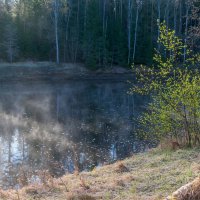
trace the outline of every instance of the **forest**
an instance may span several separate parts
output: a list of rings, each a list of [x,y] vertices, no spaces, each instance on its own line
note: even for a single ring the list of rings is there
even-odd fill
[[[152,65],[152,59],[155,48],[159,48],[157,44],[157,40],[159,36],[158,22],[165,21],[168,27],[172,28],[181,39],[182,37],[184,44],[188,44],[196,51],[199,45],[199,9],[200,5],[199,0],[100,0],[0,0],[0,25],[1,29],[0,36],[0,61],[5,62],[28,61],[48,61],[69,63],[83,63],[92,69],[100,67],[119,66],[129,67],[132,63]]]

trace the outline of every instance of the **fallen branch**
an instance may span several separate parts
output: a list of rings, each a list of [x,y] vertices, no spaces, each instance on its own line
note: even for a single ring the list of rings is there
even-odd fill
[[[183,186],[172,194],[173,195],[168,197],[164,200],[200,200],[200,178],[198,178],[193,181]]]

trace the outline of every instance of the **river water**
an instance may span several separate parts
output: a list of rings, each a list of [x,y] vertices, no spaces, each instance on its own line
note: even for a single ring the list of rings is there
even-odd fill
[[[102,81],[71,81],[64,83],[52,83],[0,84],[0,187],[7,188],[19,187],[19,177],[25,176],[29,176],[29,180],[33,178],[32,174],[41,170],[46,170],[53,175],[58,176],[78,170],[80,171],[92,169],[132,155],[135,152],[142,151],[149,145],[145,142],[137,140],[133,133],[136,125],[133,118],[139,116],[145,104],[146,99],[140,96],[127,94],[130,86],[126,81]]]

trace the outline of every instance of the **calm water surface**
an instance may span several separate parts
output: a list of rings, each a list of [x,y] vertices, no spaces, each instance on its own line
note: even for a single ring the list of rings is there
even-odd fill
[[[4,188],[17,187],[20,185],[19,177],[29,176],[30,181],[34,181],[33,173],[43,170],[47,170],[53,175],[58,176],[67,172],[71,173],[75,170],[89,170],[107,163],[130,156],[133,152],[142,151],[148,145],[144,142],[137,140],[133,133],[135,126],[133,122],[133,118],[139,116],[145,103],[144,97],[135,96],[131,96],[127,94],[130,85],[124,82],[108,81],[85,81],[54,84],[39,83],[17,84],[0,84],[0,186]]]

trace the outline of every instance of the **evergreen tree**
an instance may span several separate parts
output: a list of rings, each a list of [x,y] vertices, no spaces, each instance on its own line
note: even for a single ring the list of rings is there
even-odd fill
[[[108,67],[116,65],[130,66],[132,62],[139,64],[143,63],[148,65],[152,63],[152,56],[154,47],[159,50],[159,44],[157,44],[157,40],[160,33],[157,28],[157,20],[161,21],[165,20],[168,26],[174,28],[179,37],[183,39],[185,44],[191,44],[195,50],[199,50],[199,21],[199,0],[186,1],[180,0],[173,1],[169,0],[147,0],[145,1],[137,0],[50,0],[8,0],[4,1],[0,1],[0,24],[3,30],[4,30],[8,21],[12,21],[16,29],[20,54],[19,57],[22,60],[26,59],[39,60],[47,60],[61,62],[79,62],[84,63],[92,68],[101,67]],[[0,43],[3,44],[3,31],[0,31]],[[0,59],[6,59],[5,54],[1,53]]]

